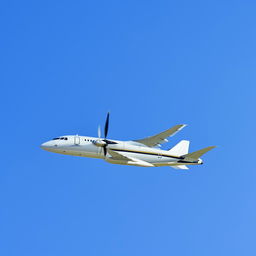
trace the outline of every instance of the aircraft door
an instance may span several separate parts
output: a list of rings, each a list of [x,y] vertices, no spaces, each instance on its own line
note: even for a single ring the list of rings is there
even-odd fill
[[[80,143],[80,137],[77,135],[75,135],[74,138],[74,143],[75,145],[79,145]]]

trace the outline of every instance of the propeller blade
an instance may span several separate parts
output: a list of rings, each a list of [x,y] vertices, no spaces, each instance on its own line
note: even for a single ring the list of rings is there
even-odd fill
[[[104,152],[104,156],[106,156],[107,152],[107,149],[105,145],[103,148]]]
[[[105,139],[107,137],[109,124],[109,112],[108,112],[105,124],[104,133]]]
[[[101,129],[99,124],[98,129],[98,137],[100,140],[101,136]]]

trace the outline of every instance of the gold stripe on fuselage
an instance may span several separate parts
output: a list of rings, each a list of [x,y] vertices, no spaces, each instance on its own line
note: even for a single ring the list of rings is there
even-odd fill
[[[168,155],[160,153],[150,152],[142,151],[138,151],[122,149],[112,149],[110,150],[119,151],[131,153],[134,153],[154,155],[168,157],[179,159],[181,159],[180,157],[171,155]]]

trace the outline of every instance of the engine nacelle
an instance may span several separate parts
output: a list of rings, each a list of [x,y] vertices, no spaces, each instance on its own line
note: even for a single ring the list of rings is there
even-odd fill
[[[101,140],[95,140],[93,143],[97,146],[102,147],[106,145],[107,143],[105,141]]]

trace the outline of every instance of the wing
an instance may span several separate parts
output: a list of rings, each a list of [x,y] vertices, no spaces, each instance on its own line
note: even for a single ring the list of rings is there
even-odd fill
[[[107,150],[109,151],[107,151],[114,160],[129,161],[131,161],[131,158],[127,157],[122,153],[117,153],[116,151],[109,149]]]
[[[114,160],[119,160],[127,162],[127,164],[129,164],[139,166],[149,167],[153,167],[154,165],[145,161],[132,157],[128,156],[125,153],[121,152],[123,153],[118,152],[118,153],[113,150],[108,149],[108,155],[109,153]]]
[[[185,165],[178,165],[174,166],[169,166],[175,169],[180,169],[185,170],[190,169]]]
[[[177,125],[165,131],[153,136],[148,137],[143,139],[137,140],[135,140],[136,142],[141,143],[147,146],[152,147],[159,145],[163,143],[168,142],[168,141],[166,138],[174,135],[179,131],[185,127],[187,125],[183,124],[181,125]]]

